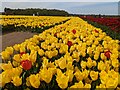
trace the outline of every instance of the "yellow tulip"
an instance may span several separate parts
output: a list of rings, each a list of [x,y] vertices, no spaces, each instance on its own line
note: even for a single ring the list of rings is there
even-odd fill
[[[86,79],[88,77],[89,73],[89,71],[85,69],[82,73],[83,74],[83,78]]]
[[[85,69],[87,65],[87,62],[85,61],[81,61],[81,65],[82,69]]]
[[[22,83],[22,78],[18,77],[20,76],[16,76],[11,79],[13,80],[12,83],[16,86],[20,86]]]
[[[91,55],[92,55],[93,52],[91,47],[88,47],[87,49],[87,53]]]
[[[93,63],[91,58],[89,57],[87,60],[87,67],[90,68],[93,66]]]
[[[11,77],[11,71],[10,70],[7,70],[3,71],[1,75],[2,75],[2,80],[3,84],[5,84],[11,82],[12,78]]]
[[[69,76],[64,76],[66,75],[62,74],[59,76],[57,74],[56,80],[58,84],[58,86],[62,89],[64,89],[68,87]]]
[[[113,61],[112,59],[112,66],[115,68],[119,67],[120,63],[119,65],[119,60],[118,59],[114,59]]]
[[[61,54],[68,52],[68,45],[63,45],[65,44],[61,45],[61,49],[60,47],[59,51]]]
[[[101,53],[101,56],[100,56],[102,60],[106,60],[108,58],[103,54],[105,53]]]
[[[118,77],[117,79],[109,78],[106,83],[106,88],[116,88],[118,84]]]
[[[29,60],[33,62],[33,63],[36,62],[37,56],[37,51],[32,50],[29,57]]]
[[[4,50],[10,54],[8,55],[12,55],[14,50],[12,47],[8,47]]]
[[[72,64],[72,62],[68,62],[66,67],[68,71],[69,70],[73,70],[74,68]]]
[[[99,51],[95,51],[94,58],[96,60],[98,60],[99,56]]]
[[[45,57],[41,58],[43,59],[43,63],[42,64],[43,68],[48,66],[48,59]]]
[[[13,67],[11,63],[12,62],[8,62],[8,64],[6,63],[2,63],[1,68],[4,70],[12,69]]]
[[[17,68],[12,68],[11,71],[13,76],[18,75],[16,76],[20,76],[20,75],[22,72],[23,71],[21,67],[15,67]]]
[[[73,60],[74,59],[78,59],[75,61],[79,62],[80,56],[79,58],[80,54],[79,53],[74,51],[72,55]]]
[[[20,48],[20,52],[26,52],[26,50],[24,46],[21,46]]]
[[[96,71],[90,71],[90,76],[93,81],[94,81],[98,79],[98,72]]]
[[[32,87],[37,88],[39,88],[40,84],[40,80],[38,76],[38,75],[31,74],[29,77],[29,81]]]
[[[46,83],[50,83],[50,82],[52,79],[53,73],[55,72],[51,71],[52,70],[48,68],[48,71],[47,68],[43,68],[43,70],[42,68],[40,72],[41,80],[42,80],[46,82]]]
[[[16,62],[20,62],[21,61],[20,56],[20,54],[16,54],[16,56],[15,54],[13,58]]]
[[[106,86],[103,84],[98,85],[100,86],[96,86],[96,90],[102,90],[100,89],[106,90]]]
[[[2,54],[2,59],[4,60],[8,60],[10,58],[10,54],[6,51],[4,51],[0,54]]]
[[[75,85],[73,85],[69,88],[73,89],[74,89],[74,88],[79,90],[80,89],[84,88],[84,85],[82,81],[77,82],[79,83],[75,83]]]
[[[21,56],[21,61],[24,60],[29,60],[30,57],[28,53],[24,54]]]
[[[66,72],[66,76],[69,76],[69,82],[72,82],[74,74],[73,75],[73,70],[67,70]]]
[[[44,51],[41,49],[39,49],[38,52],[39,55],[42,56],[44,55]]]
[[[26,84],[28,87],[31,86],[29,79],[29,77],[27,77],[26,80]]]
[[[51,59],[53,56],[52,51],[47,51],[45,52],[45,56],[46,56]]]
[[[59,61],[59,67],[62,69],[66,68],[66,59],[65,58],[61,58]]]
[[[98,62],[98,70],[105,70],[106,68],[105,63],[103,61],[99,61],[101,62]]]
[[[5,83],[6,84],[2,79],[2,77],[3,79],[2,74],[0,74],[0,87],[4,87]]]
[[[78,70],[74,73],[74,74],[77,80],[78,81],[82,81],[84,77],[82,72]]]
[[[88,84],[86,83],[83,88],[86,90],[90,90],[91,88],[91,84]]]

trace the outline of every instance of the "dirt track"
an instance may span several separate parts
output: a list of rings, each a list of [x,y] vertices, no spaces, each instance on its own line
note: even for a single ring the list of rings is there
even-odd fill
[[[21,43],[26,39],[30,38],[37,33],[23,32],[13,32],[0,36],[0,42],[3,42],[2,43],[2,50],[3,50],[8,46],[12,46],[16,44]],[[0,46],[1,48],[1,43]],[[1,40],[2,40],[3,41],[1,41]]]

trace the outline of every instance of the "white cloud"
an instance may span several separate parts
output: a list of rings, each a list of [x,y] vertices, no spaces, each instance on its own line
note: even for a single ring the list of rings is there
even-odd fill
[[[119,11],[116,9],[118,8],[117,5],[119,3],[115,2],[2,2],[2,10],[0,11],[3,11],[5,7],[10,8],[14,8],[12,9],[17,8],[44,8],[53,9],[53,8],[57,9],[61,9],[69,12],[70,13],[87,13],[85,14],[89,13],[93,14],[94,13],[99,14],[97,13],[104,14],[118,14],[115,12]]]

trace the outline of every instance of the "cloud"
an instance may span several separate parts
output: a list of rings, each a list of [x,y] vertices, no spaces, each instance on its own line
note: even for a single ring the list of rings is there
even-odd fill
[[[3,11],[5,7],[14,8],[50,8],[63,9],[67,9],[73,7],[82,6],[89,5],[93,4],[92,5],[97,3],[89,3],[77,2],[79,3],[73,2],[3,2],[2,5],[2,11]]]
[[[118,5],[117,7],[118,3],[116,2],[2,2],[2,10],[0,11],[3,11],[5,7],[11,8],[15,9],[13,8],[41,8],[54,9],[58,9],[62,10],[61,9],[70,12],[68,13],[72,13],[79,14],[77,13],[90,14],[100,14],[98,13],[103,14],[117,14],[118,10]]]
[[[70,11],[71,9],[71,13],[76,13],[74,12],[85,14],[101,14],[114,15],[118,15],[118,3],[116,2],[109,2],[105,3],[97,3],[93,5],[80,6],[76,7],[71,7]]]

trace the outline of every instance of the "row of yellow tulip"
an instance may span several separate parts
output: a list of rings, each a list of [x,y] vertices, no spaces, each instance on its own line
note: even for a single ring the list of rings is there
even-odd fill
[[[39,28],[48,26],[55,25],[57,23],[59,23],[68,19],[70,19],[70,17],[59,17],[55,16],[57,17],[49,16],[8,16],[2,15],[0,19],[0,25],[6,26],[9,25],[14,25],[15,27],[20,26],[22,26],[34,28],[38,27]]]
[[[77,88],[89,88],[87,89],[94,88],[119,88],[120,83],[119,62],[118,58],[120,58],[120,51],[119,40],[114,40],[110,37],[105,34],[101,29],[94,27],[81,19],[76,17],[74,17],[65,23],[54,27],[49,29],[38,35],[34,35],[33,38],[27,39],[22,43],[21,44],[17,44],[12,47],[7,47],[2,53],[2,58],[3,62],[9,62],[7,63],[2,63],[1,67],[3,71],[0,75],[2,79],[1,83],[3,88],[7,88],[6,84],[11,82],[15,86],[19,87],[26,86],[27,89],[36,88],[48,88],[48,85],[50,85],[49,88],[55,89],[55,85],[62,89],[66,89],[66,88],[70,89]],[[46,87],[43,87],[43,82],[45,82]],[[52,81],[55,80],[54,82]]]

